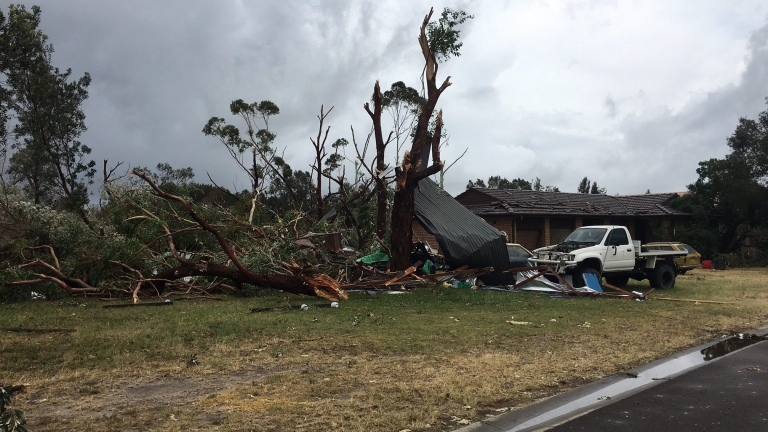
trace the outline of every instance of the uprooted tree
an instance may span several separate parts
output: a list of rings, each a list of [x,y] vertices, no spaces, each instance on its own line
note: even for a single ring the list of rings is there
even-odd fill
[[[423,75],[423,81],[426,91],[425,102],[419,116],[411,149],[403,155],[402,163],[396,170],[394,199],[392,210],[391,226],[390,269],[395,270],[403,270],[410,266],[410,255],[412,244],[412,225],[414,214],[415,189],[421,180],[440,171],[443,166],[440,156],[440,143],[442,127],[442,111],[438,112],[430,141],[429,131],[430,121],[439,99],[443,92],[451,85],[449,75],[438,88],[437,81],[439,62],[458,55],[462,44],[459,40],[460,31],[454,28],[473,16],[460,11],[445,9],[437,23],[429,23],[433,13],[432,8],[422,22],[418,40],[425,63]],[[432,164],[427,167],[422,166],[422,156],[427,145],[431,145]]]

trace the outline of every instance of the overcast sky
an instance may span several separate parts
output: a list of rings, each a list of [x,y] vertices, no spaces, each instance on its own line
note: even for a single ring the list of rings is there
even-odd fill
[[[350,125],[360,137],[370,129],[370,120],[363,108],[377,78],[385,89],[397,80],[418,88],[423,62],[416,40],[420,23],[430,6],[463,9],[476,17],[463,27],[463,54],[440,66],[438,81],[451,74],[453,84],[439,99],[450,140],[442,155],[449,164],[468,147],[467,155],[446,174],[446,189],[454,195],[463,191],[468,180],[493,176],[536,178],[572,193],[585,175],[613,194],[680,191],[696,179],[697,162],[728,153],[726,142],[741,117],[757,117],[768,95],[768,8],[763,1],[449,1],[440,5],[423,1],[173,1],[35,0],[42,8],[42,29],[55,47],[54,65],[93,76],[89,98],[84,107],[88,129],[81,141],[93,148],[93,159],[153,167],[159,162],[195,169],[198,181],[207,181],[206,170],[220,184],[241,189],[249,185],[220,142],[200,132],[210,116],[224,117],[241,127],[227,112],[231,100],[274,101],[282,112],[269,124],[293,169],[308,169],[312,159],[310,137],[317,134],[317,115],[322,104],[336,107],[326,121],[332,126],[328,142],[342,137],[350,139]]]

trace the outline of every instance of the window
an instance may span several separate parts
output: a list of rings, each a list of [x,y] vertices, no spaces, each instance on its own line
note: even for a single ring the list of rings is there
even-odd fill
[[[606,245],[611,246],[620,246],[629,244],[629,240],[625,230],[618,228],[617,229],[613,229],[609,235],[607,240]]]
[[[518,245],[507,245],[508,253],[510,258],[528,258],[531,256],[526,249]]]
[[[598,244],[602,239],[605,234],[606,230],[605,228],[578,228],[565,239],[564,243],[585,243]]]

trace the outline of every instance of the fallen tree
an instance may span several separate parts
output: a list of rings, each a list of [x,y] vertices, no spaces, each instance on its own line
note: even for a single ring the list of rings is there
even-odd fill
[[[106,224],[108,216],[119,222],[101,229],[101,235],[79,227],[81,223],[58,212],[22,205],[21,220],[42,214],[38,223],[56,233],[70,233],[60,239],[39,228],[29,236],[54,244],[26,247],[19,252],[17,264],[6,268],[0,276],[0,285],[10,288],[53,284],[59,289],[73,295],[114,296],[131,296],[137,303],[141,297],[167,298],[173,294],[192,295],[198,298],[214,298],[211,292],[238,292],[246,285],[333,300],[346,299],[348,295],[339,288],[338,281],[307,260],[301,266],[294,261],[293,254],[298,248],[281,256],[274,252],[296,239],[284,234],[289,225],[295,230],[295,237],[299,238],[298,223],[300,217],[271,229],[269,236],[265,231],[233,216],[225,208],[210,206],[196,206],[183,197],[165,191],[145,172],[135,170],[130,172],[150,188],[135,184],[109,191],[110,206],[94,219]],[[65,260],[60,262],[56,249],[64,249]],[[258,271],[247,267],[266,260],[269,265],[256,265]],[[101,268],[99,275],[95,276],[91,269]],[[183,248],[177,248],[177,240],[182,240]],[[256,245],[249,249],[240,244]],[[206,216],[216,220],[210,223]],[[237,239],[228,239],[225,233]],[[32,251],[31,257],[24,251]]]
[[[178,202],[185,209],[189,217],[203,230],[213,235],[228,260],[223,263],[217,263],[202,259],[194,261],[186,258],[176,251],[172,233],[165,227],[170,249],[179,264],[149,278],[141,278],[136,289],[140,291],[147,283],[160,292],[164,291],[165,283],[188,277],[198,276],[217,277],[229,280],[237,285],[248,284],[260,287],[276,289],[291,293],[315,296],[331,300],[347,299],[347,294],[339,288],[338,282],[327,275],[318,272],[311,267],[301,267],[294,263],[282,265],[289,274],[271,274],[257,273],[250,270],[242,263],[236,251],[218,229],[203,219],[184,198],[162,191],[146,174],[133,170],[132,174],[142,179],[152,188],[153,194],[166,200]]]

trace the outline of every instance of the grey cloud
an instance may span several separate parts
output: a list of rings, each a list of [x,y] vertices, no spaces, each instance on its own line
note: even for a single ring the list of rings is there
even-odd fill
[[[659,191],[671,189],[680,190],[697,179],[695,170],[699,161],[722,156],[728,152],[726,140],[734,131],[740,117],[756,117],[759,112],[765,109],[765,98],[768,94],[768,23],[751,34],[745,70],[738,83],[710,92],[702,99],[689,103],[678,112],[668,110],[652,115],[627,117],[620,128],[624,134],[623,151],[620,157],[613,160],[603,159],[603,168],[612,176],[628,176],[637,183],[644,179],[650,189]],[[634,166],[628,174],[626,166]]]

